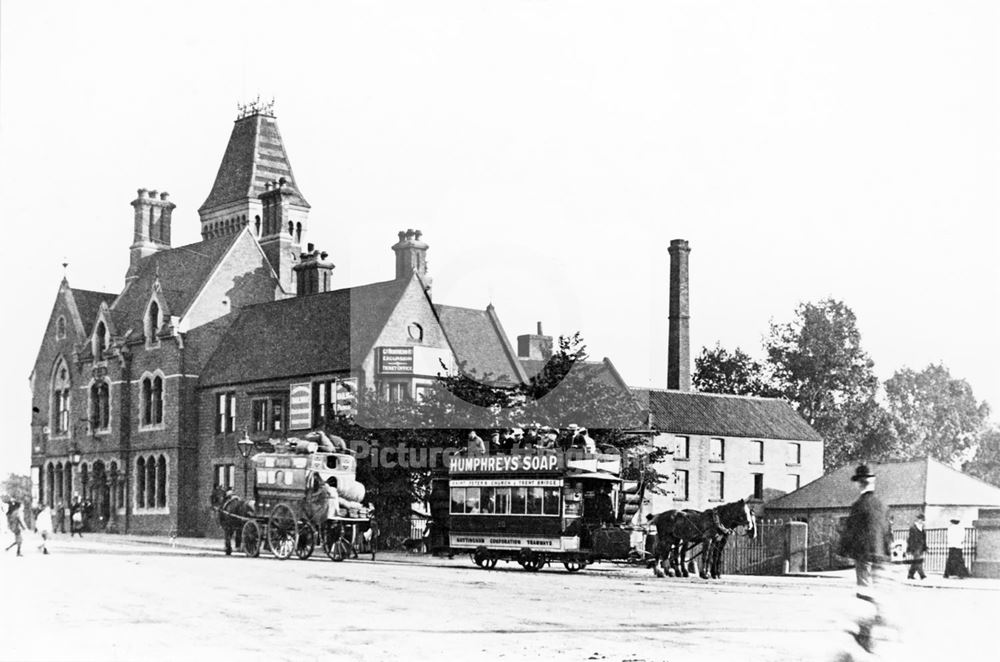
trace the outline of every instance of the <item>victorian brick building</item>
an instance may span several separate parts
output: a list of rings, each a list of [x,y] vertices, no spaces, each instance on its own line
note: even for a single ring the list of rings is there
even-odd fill
[[[60,285],[33,371],[32,475],[38,499],[51,504],[67,503],[75,496],[93,503],[92,525],[136,532],[199,534],[207,532],[206,505],[214,483],[242,487],[236,440],[247,433],[256,441],[309,429],[332,409],[349,408],[357,388],[376,388],[388,399],[415,397],[445,365],[519,381],[524,373],[492,307],[480,310],[438,305],[431,301],[425,244],[419,231],[399,231],[394,244],[395,270],[387,261],[388,281],[355,287],[335,289],[334,264],[307,242],[310,206],[298,188],[275,118],[268,107],[250,106],[237,118],[214,183],[199,212],[202,241],[177,248],[170,243],[174,206],[167,194],[140,189],[133,203],[131,259],[120,293],[74,290],[65,279]]]

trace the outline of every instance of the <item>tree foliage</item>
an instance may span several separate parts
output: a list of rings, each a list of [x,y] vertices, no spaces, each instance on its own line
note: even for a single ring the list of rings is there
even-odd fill
[[[706,393],[775,397],[779,394],[770,375],[769,367],[757,361],[738,347],[732,353],[718,344],[713,348],[704,347],[700,355],[695,358],[694,365],[693,384],[696,390]]]
[[[963,467],[964,471],[996,486],[1000,486],[1000,428],[994,427],[983,431],[978,440],[975,454],[972,460],[965,463]]]
[[[898,442],[891,455],[903,459],[931,456],[948,464],[966,459],[973,453],[989,415],[989,406],[984,402],[977,402],[970,385],[964,380],[953,378],[945,366],[933,364],[918,372],[908,368],[900,369],[884,383],[888,407],[899,433]]]

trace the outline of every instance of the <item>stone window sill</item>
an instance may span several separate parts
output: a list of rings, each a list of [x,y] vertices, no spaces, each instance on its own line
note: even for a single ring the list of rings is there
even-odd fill
[[[752,465],[763,465],[766,463],[762,461],[750,461],[749,464]]]

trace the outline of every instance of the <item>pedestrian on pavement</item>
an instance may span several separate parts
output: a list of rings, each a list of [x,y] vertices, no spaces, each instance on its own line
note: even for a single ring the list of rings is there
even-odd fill
[[[38,547],[45,555],[49,554],[47,547],[47,541],[52,532],[52,510],[47,504],[43,504],[41,509],[36,517],[35,524],[35,529],[41,537],[41,543]]]
[[[920,579],[924,580],[926,576],[923,568],[924,556],[927,551],[926,534],[924,529],[925,523],[925,517],[923,513],[919,513],[914,522],[909,529],[907,541],[907,553],[911,555],[911,561],[907,576],[908,579],[914,579],[915,575],[919,575]]]
[[[21,504],[15,501],[10,504],[7,513],[7,523],[9,530],[14,534],[15,540],[5,550],[5,552],[16,546],[16,556],[22,556],[21,548],[22,544],[22,532],[26,527],[23,517]]]
[[[946,564],[943,575],[945,579],[953,576],[962,579],[968,577],[970,573],[965,565],[963,555],[962,549],[965,537],[965,527],[961,526],[959,518],[951,518],[950,525],[947,530],[947,538],[948,554]]]
[[[71,539],[74,533],[78,535],[82,538],[83,518],[83,506],[76,494],[70,507],[70,531]]]
[[[875,593],[875,583],[884,562],[889,556],[888,512],[875,493],[875,475],[867,465],[861,463],[850,480],[856,482],[860,491],[859,497],[852,505],[841,537],[839,555],[855,559],[856,579],[856,597],[862,601],[865,614],[858,619],[858,631],[852,634],[859,645],[871,654],[874,647],[872,628],[884,622]]]
[[[64,504],[60,499],[55,508],[55,525],[53,528],[53,532],[65,533],[65,525],[66,513]]]

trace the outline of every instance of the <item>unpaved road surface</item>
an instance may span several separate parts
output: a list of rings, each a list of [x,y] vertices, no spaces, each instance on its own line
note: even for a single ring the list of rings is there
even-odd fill
[[[572,575],[557,567],[532,574],[504,563],[491,572],[474,567],[466,557],[452,560],[402,557],[334,563],[319,555],[308,561],[224,557],[218,552],[59,537],[47,557],[26,546],[24,557],[0,556],[1,623],[0,660],[374,660],[578,660],[583,661],[830,660],[853,643],[844,632],[855,603],[849,579],[732,577],[710,583],[697,579],[655,579],[649,571],[604,564]],[[930,588],[899,583],[891,589],[900,642],[886,646],[884,653],[910,660],[995,660],[1000,622],[1000,591],[966,587]]]

